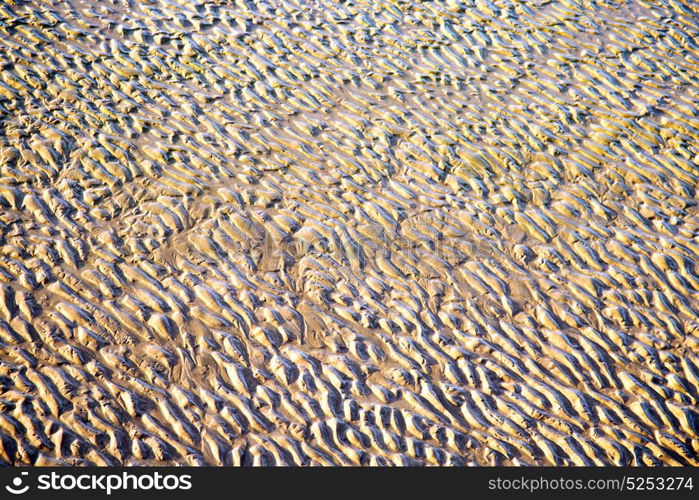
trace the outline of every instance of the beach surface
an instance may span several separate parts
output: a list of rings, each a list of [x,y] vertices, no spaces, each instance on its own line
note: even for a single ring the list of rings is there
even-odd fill
[[[699,181],[699,6],[690,0],[507,0],[385,1],[217,0],[12,1],[0,4],[0,464],[20,465],[699,465],[699,221],[696,210]]]

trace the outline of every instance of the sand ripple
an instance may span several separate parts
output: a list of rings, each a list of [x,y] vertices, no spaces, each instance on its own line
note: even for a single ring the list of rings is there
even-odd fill
[[[0,462],[11,464],[372,464],[668,464],[699,465],[699,302],[697,209],[699,116],[698,6],[689,0],[434,1],[101,1],[15,1],[0,5]]]

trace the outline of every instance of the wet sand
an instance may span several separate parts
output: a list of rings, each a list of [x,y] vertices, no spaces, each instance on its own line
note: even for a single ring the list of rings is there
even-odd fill
[[[699,465],[699,410],[698,227],[699,8],[691,1],[347,1],[66,1],[3,2],[0,8],[0,462],[5,464],[150,465]]]

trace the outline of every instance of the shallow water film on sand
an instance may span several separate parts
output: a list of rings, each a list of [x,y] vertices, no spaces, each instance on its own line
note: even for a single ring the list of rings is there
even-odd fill
[[[699,293],[697,212],[699,112],[699,6],[686,1],[516,0],[379,1],[223,0],[13,1],[0,5],[0,461],[7,464],[430,465],[699,465]]]

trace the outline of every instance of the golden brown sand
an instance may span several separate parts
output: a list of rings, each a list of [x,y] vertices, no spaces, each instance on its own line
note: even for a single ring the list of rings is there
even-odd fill
[[[608,464],[699,465],[699,340],[697,254],[699,8],[693,1],[593,0],[302,1],[4,1],[0,6],[0,461],[9,464],[374,464]]]

